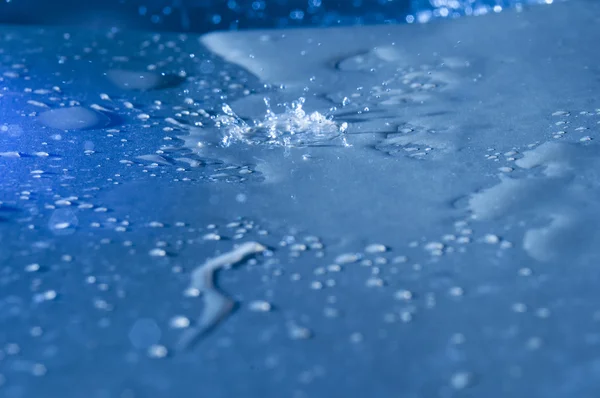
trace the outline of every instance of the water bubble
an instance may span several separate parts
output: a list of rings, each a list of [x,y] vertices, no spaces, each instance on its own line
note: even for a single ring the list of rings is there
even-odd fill
[[[54,109],[41,113],[38,118],[39,122],[51,128],[62,130],[74,130],[95,129],[105,127],[111,121],[108,117],[100,113],[83,107],[75,106],[76,107]]]
[[[160,329],[156,322],[152,319],[144,318],[136,321],[130,330],[128,336],[132,345],[136,348],[141,349],[148,348],[157,343],[160,339],[162,334]]]

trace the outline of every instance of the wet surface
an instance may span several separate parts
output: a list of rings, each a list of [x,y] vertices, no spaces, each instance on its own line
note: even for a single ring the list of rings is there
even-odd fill
[[[600,105],[596,103],[598,58],[594,52],[600,8],[594,1],[577,2],[425,25],[216,33],[204,36],[6,27],[0,29],[0,392],[9,398],[47,395],[67,397],[276,396],[431,396],[592,397],[597,389],[597,350],[600,339],[597,284],[598,232],[597,130],[600,123]]]

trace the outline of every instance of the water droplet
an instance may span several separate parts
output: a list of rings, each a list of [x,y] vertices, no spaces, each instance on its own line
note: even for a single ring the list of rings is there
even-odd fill
[[[463,371],[459,371],[452,375],[451,380],[451,385],[454,389],[461,390],[466,388],[472,385],[473,379],[473,375],[469,372]]]
[[[377,253],[382,253],[387,251],[387,247],[385,245],[381,244],[370,244],[365,248],[365,252],[372,254]]]
[[[357,262],[360,258],[361,257],[357,254],[353,253],[346,253],[340,255],[336,257],[335,262],[342,265],[344,264],[348,264]]]
[[[86,108],[77,106],[75,107],[54,109],[41,113],[38,118],[39,122],[51,128],[63,130],[72,130],[95,129],[104,127],[109,123],[110,119],[102,114]]]
[[[154,344],[149,347],[148,348],[147,352],[149,357],[152,358],[165,358],[168,354],[168,350],[165,346],[161,345]]]
[[[288,334],[291,340],[303,340],[308,339],[312,337],[312,332],[307,328],[302,326],[296,325],[298,324],[291,322],[293,323],[288,323]]]
[[[256,312],[268,312],[270,311],[272,307],[270,303],[266,301],[261,300],[258,300],[250,302],[248,306],[251,311]]]
[[[167,254],[165,250],[163,249],[158,248],[154,248],[149,251],[149,255],[153,257],[163,257]]]
[[[171,327],[177,329],[186,328],[190,326],[190,321],[187,317],[183,316],[176,316],[172,318],[171,319],[169,323]]]

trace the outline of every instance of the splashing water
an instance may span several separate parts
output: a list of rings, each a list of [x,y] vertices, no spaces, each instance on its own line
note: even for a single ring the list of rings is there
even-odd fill
[[[269,99],[265,97],[264,101],[267,109],[263,119],[247,122],[240,117],[226,103],[222,107],[223,114],[215,117],[215,124],[224,134],[221,142],[222,146],[228,146],[234,142],[242,142],[248,144],[266,144],[289,147],[294,146],[309,146],[322,145],[338,138],[344,146],[348,145],[344,135],[348,127],[346,122],[339,124],[333,121],[333,117],[324,115],[318,112],[307,113],[303,108],[305,98],[300,98],[290,104],[283,104],[285,111],[279,114],[272,111]]]

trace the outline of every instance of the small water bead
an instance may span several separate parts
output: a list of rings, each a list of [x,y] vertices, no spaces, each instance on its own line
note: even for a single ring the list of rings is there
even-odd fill
[[[518,274],[521,276],[529,276],[533,273],[531,269],[526,267],[524,268],[519,269]]]
[[[400,320],[405,323],[407,323],[411,322],[413,318],[413,314],[411,312],[407,311],[402,311],[400,314]]]
[[[43,376],[47,373],[47,369],[45,365],[38,363],[37,363],[33,365],[31,371],[32,375],[39,377]]]
[[[315,275],[322,275],[326,273],[326,269],[323,267],[319,267],[315,268],[314,271],[313,271]]]
[[[295,340],[304,340],[308,339],[312,337],[312,332],[308,328],[301,326],[300,326],[295,323],[288,323],[288,335],[290,339]]]
[[[189,297],[199,297],[200,295],[200,290],[195,288],[188,288],[184,290],[184,296]]]
[[[473,381],[473,377],[472,373],[464,371],[459,371],[452,375],[450,383],[453,388],[457,390],[462,390],[472,385]]]
[[[25,267],[25,271],[28,272],[36,272],[40,270],[40,265],[36,263],[32,263],[34,264],[30,264]]]
[[[221,237],[219,234],[215,233],[207,233],[209,234],[205,234],[203,237],[204,240],[214,240],[216,241],[221,239]]]
[[[335,263],[343,265],[344,264],[349,264],[357,262],[360,258],[361,257],[357,254],[351,253],[345,253],[347,254],[342,254],[336,257],[335,262]]]
[[[19,345],[15,343],[7,343],[4,349],[7,355],[16,355],[20,353],[21,351],[21,349]]]
[[[272,307],[270,303],[266,301],[262,300],[256,300],[251,302],[250,302],[248,306],[251,311],[256,312],[267,312],[271,311]]]
[[[290,246],[290,250],[293,251],[305,251],[307,250],[307,246],[305,244],[295,243]]]
[[[165,257],[166,255],[166,251],[163,249],[158,248],[154,248],[149,251],[149,255],[153,257]]]
[[[310,285],[311,289],[315,290],[319,290],[323,288],[323,286],[322,282],[318,281],[312,281]]]
[[[384,283],[383,279],[374,277],[367,279],[366,284],[367,287],[380,287],[384,286],[385,283]]]
[[[355,332],[350,335],[350,342],[357,344],[362,342],[364,338],[362,334],[358,332]]]
[[[314,242],[309,245],[309,247],[313,250],[320,250],[324,248],[325,246],[320,242]]]
[[[397,256],[391,261],[395,264],[400,264],[408,262],[408,257],[406,256]]]
[[[326,307],[323,309],[323,313],[325,317],[330,318],[337,318],[339,315],[339,310],[336,309],[331,307]]]
[[[530,350],[535,350],[539,349],[542,345],[543,342],[541,338],[537,337],[532,337],[528,339],[526,343],[526,348]]]
[[[496,235],[492,234],[486,234],[483,239],[484,242],[490,244],[496,244],[500,242],[500,238]]]
[[[147,352],[148,356],[151,358],[165,358],[168,354],[168,349],[164,346],[162,345],[154,344],[150,346],[149,345]]]
[[[384,257],[376,257],[374,261],[375,264],[380,265],[384,265],[388,263],[388,260]]]
[[[175,316],[170,320],[169,324],[171,328],[178,329],[186,328],[190,326],[190,321],[187,317],[179,315],[180,316]]]
[[[450,343],[456,345],[464,344],[466,342],[466,338],[464,334],[460,333],[456,333],[452,335],[450,339]]]
[[[57,230],[61,230],[69,228],[71,225],[70,223],[66,222],[60,222],[53,225],[53,228]]]
[[[413,294],[411,291],[402,289],[400,290],[398,290],[394,295],[395,298],[399,300],[408,301],[409,301],[413,298]]]
[[[548,318],[550,315],[550,310],[547,308],[540,308],[536,310],[535,315],[539,317],[540,318]]]
[[[32,337],[38,337],[42,335],[43,333],[43,332],[42,328],[38,326],[35,326],[30,329],[30,333]]]
[[[49,290],[42,293],[35,294],[32,300],[36,303],[41,303],[45,301],[51,301],[55,299],[56,299],[57,295],[56,291],[52,290]]]
[[[387,247],[385,245],[381,244],[370,244],[365,248],[365,252],[371,254],[382,253],[387,251]]]
[[[513,247],[513,244],[511,242],[504,240],[500,242],[500,248],[503,249],[508,249]]]
[[[425,250],[432,251],[438,250],[442,250],[445,246],[443,243],[433,241],[435,242],[430,242],[428,243],[424,246]]]

